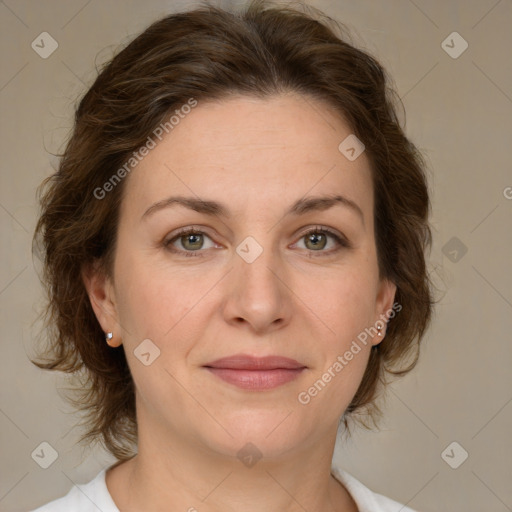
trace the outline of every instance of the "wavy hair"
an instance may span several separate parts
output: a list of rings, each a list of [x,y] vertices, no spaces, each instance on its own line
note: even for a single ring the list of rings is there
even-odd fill
[[[425,258],[432,241],[428,219],[430,207],[424,159],[404,133],[397,116],[398,99],[382,66],[375,58],[351,44],[347,29],[316,9],[284,7],[257,0],[238,13],[207,5],[191,11],[172,14],[153,23],[106,64],[76,108],[73,130],[61,157],[58,169],[39,186],[40,213],[34,237],[43,261],[42,281],[48,296],[44,312],[46,345],[33,362],[41,368],[66,372],[78,378],[73,403],[85,414],[86,433],[81,439],[98,439],[120,461],[134,455],[137,439],[134,385],[123,350],[109,347],[91,306],[80,272],[95,262],[107,275],[111,275],[116,245],[116,233],[125,180],[115,186],[106,200],[97,199],[94,191],[101,187],[124,165],[171,112],[195,98],[198,102],[241,94],[265,98],[288,91],[325,101],[341,115],[364,145],[371,167],[374,188],[375,234],[380,276],[397,284],[395,299],[402,311],[389,321],[385,339],[372,349],[363,380],[343,417],[346,427],[349,417],[378,417],[380,410],[376,403],[380,383],[385,385],[388,376],[405,374],[414,367],[418,359],[420,342],[430,321],[433,302]]]

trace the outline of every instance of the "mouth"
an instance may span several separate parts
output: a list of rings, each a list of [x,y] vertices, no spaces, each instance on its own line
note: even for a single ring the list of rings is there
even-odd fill
[[[256,357],[244,355],[236,355],[229,357],[220,359],[204,365],[205,368],[217,377],[240,388],[255,391],[272,389],[292,381],[298,377],[307,367],[293,359],[278,356]]]

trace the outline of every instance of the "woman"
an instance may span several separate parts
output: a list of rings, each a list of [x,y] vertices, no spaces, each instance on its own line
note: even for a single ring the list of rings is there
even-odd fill
[[[381,511],[412,510],[371,491],[347,473],[331,466],[338,426],[359,419],[377,419],[376,395],[389,373],[404,374],[416,364],[419,343],[431,317],[431,293],[424,252],[430,246],[429,201],[422,159],[398,124],[384,70],[374,59],[341,39],[323,18],[255,1],[241,15],[210,7],[169,16],[151,25],[106,66],[78,106],[74,129],[57,173],[46,181],[36,238],[42,243],[49,296],[48,321],[54,325],[51,349],[37,365],[82,376],[78,403],[88,414],[86,439],[99,439],[120,462],[102,471],[92,482],[43,507],[39,511],[168,511]]]

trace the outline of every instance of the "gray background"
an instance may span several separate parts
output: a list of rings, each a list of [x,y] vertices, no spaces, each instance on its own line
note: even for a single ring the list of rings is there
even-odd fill
[[[512,138],[512,2],[508,0],[453,1],[387,0],[371,1],[315,0],[310,3],[352,28],[356,42],[377,56],[394,78],[407,112],[407,133],[427,156],[432,191],[434,243],[429,265],[441,298],[416,371],[389,388],[386,401],[386,418],[379,433],[358,431],[350,441],[337,443],[336,462],[370,487],[423,512],[512,511],[511,460],[512,405],[511,366],[512,315],[511,238],[512,184],[510,149]],[[74,103],[95,77],[95,68],[113,55],[118,47],[161,15],[196,3],[153,0],[147,2],[82,0],[37,2],[8,0],[0,3],[1,64],[0,97],[1,110],[0,269],[1,382],[0,389],[1,468],[0,510],[23,511],[65,494],[73,484],[87,481],[112,460],[98,449],[87,450],[77,445],[76,417],[55,389],[67,386],[61,377],[34,368],[29,362],[40,325],[34,322],[43,297],[30,252],[37,211],[35,189],[57,161],[51,154],[60,151],[71,127]],[[58,459],[47,469],[40,468],[30,455],[45,440],[58,451]],[[45,30],[59,43],[55,53],[43,60],[30,45]],[[455,59],[443,49],[442,42],[456,30],[470,46]],[[441,453],[454,441],[458,443],[446,460],[457,464],[465,449],[470,456],[455,470],[444,461]],[[456,53],[462,48],[460,40],[446,41]]]

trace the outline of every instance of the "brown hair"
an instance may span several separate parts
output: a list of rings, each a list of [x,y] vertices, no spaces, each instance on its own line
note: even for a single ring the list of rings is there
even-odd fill
[[[106,274],[111,276],[119,211],[125,179],[112,188],[106,200],[97,199],[94,191],[103,186],[145,142],[170,113],[193,98],[199,100],[223,99],[233,93],[265,97],[285,92],[294,92],[325,101],[342,115],[364,146],[371,163],[374,184],[375,234],[380,275],[398,285],[395,298],[402,310],[389,322],[385,339],[372,350],[364,378],[343,419],[363,410],[373,417],[380,411],[375,403],[379,382],[385,383],[387,374],[402,375],[414,367],[419,355],[419,343],[429,323],[432,310],[431,286],[425,263],[425,251],[432,244],[428,218],[430,206],[422,157],[401,129],[394,106],[398,102],[383,68],[376,60],[348,42],[346,29],[315,9],[304,12],[258,0],[250,4],[244,12],[234,13],[210,6],[165,17],[150,26],[121,51],[104,67],[77,107],[73,132],[62,156],[57,172],[45,180],[39,190],[42,211],[33,237],[43,257],[43,281],[49,298],[45,312],[48,345],[36,364],[42,368],[71,373],[80,379],[75,403],[87,415],[85,439],[99,439],[120,461],[133,455],[137,436],[134,387],[123,349],[109,348],[93,311],[80,272],[95,261]]]

